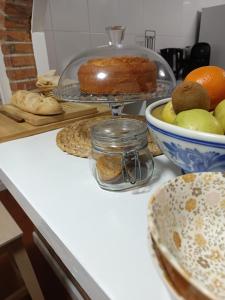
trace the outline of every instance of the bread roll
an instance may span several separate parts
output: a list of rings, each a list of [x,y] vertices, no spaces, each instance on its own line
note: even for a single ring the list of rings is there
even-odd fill
[[[18,90],[20,91],[15,92],[12,97],[11,99],[11,103],[15,106],[21,109],[21,110],[35,114],[42,115],[53,115],[63,113],[63,110],[61,106],[55,98],[51,97],[45,97],[37,93],[27,91],[23,90]]]
[[[56,73],[56,70],[50,70],[44,74],[40,75],[38,75],[38,79],[36,83],[36,86],[39,87],[54,87],[58,85],[58,83],[60,76],[59,77]]]

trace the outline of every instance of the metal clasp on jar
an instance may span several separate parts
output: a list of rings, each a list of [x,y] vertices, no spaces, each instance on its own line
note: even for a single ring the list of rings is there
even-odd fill
[[[130,182],[131,184],[135,184],[137,181],[141,179],[141,166],[139,158],[139,154],[136,150],[133,150],[123,153],[122,158],[122,160],[123,178],[125,182]]]

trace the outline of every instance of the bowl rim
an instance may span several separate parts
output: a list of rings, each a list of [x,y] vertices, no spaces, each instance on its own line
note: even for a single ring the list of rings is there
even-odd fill
[[[225,148],[225,135],[221,135],[217,134],[202,132],[184,128],[182,127],[165,122],[153,116],[152,113],[153,109],[162,105],[170,101],[171,97],[169,98],[165,98],[152,103],[147,107],[145,113],[145,118],[146,116],[148,126],[154,130],[158,131],[162,133],[170,136],[175,137],[177,136],[178,139],[186,141],[200,144],[204,145],[204,144],[208,146],[210,144],[215,147],[218,148]]]
[[[147,216],[148,222],[148,235],[151,235],[159,249],[169,262],[178,272],[179,273],[198,290],[202,292],[202,294],[206,296],[210,299],[212,300],[216,300],[219,298],[215,298],[215,294],[212,294],[211,291],[202,285],[202,282],[196,279],[194,281],[193,277],[188,276],[188,275],[182,267],[182,266],[177,260],[169,251],[167,247],[162,243],[159,235],[155,225],[151,217],[149,216],[153,213],[152,208],[152,204],[155,200],[156,197],[158,193],[176,180],[181,178],[185,176],[187,176],[187,174],[183,174],[185,175],[181,175],[169,180],[156,189],[150,197],[148,203],[148,218]],[[207,176],[205,175],[210,174],[214,173],[214,175],[222,174],[222,172],[193,172],[195,173],[190,173],[197,176]]]

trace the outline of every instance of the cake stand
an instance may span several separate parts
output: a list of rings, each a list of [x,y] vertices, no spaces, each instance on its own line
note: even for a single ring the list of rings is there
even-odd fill
[[[120,115],[125,103],[129,103],[147,101],[153,101],[170,96],[172,89],[176,86],[176,81],[173,73],[167,62],[159,54],[152,50],[146,48],[135,46],[128,46],[121,44],[124,38],[125,28],[121,26],[115,26],[111,27],[107,27],[106,30],[109,40],[109,44],[85,51],[81,53],[73,59],[71,61],[64,70],[60,78],[58,86],[53,92],[56,98],[62,101],[67,101],[81,103],[108,103],[112,111],[112,115]],[[154,92],[133,94],[104,95],[85,94],[80,91],[80,88],[78,76],[78,71],[81,65],[86,63],[90,59],[115,57],[118,56],[129,56],[146,58],[154,62],[157,68],[157,72],[156,77],[157,87]],[[96,74],[96,80],[101,80],[101,84],[104,84],[104,80],[108,80],[112,74],[108,71],[103,70],[98,74]],[[104,73],[105,77],[99,76],[103,71]],[[119,65],[118,67],[118,73],[119,71]]]
[[[157,80],[157,88],[155,92],[149,93],[128,94],[108,95],[99,95],[87,94],[80,92],[79,82],[75,83],[66,86],[66,87],[62,88],[58,88],[53,91],[55,97],[61,101],[75,102],[80,103],[103,103],[108,104],[112,111],[112,115],[120,115],[125,104],[137,102],[148,101],[155,101],[166,97],[166,95],[170,94],[171,90],[171,82]]]

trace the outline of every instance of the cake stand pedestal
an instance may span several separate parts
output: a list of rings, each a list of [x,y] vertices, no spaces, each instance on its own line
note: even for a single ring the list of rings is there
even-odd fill
[[[124,109],[124,104],[120,104],[110,103],[109,106],[111,108],[112,116],[120,116],[122,113],[123,107]]]

